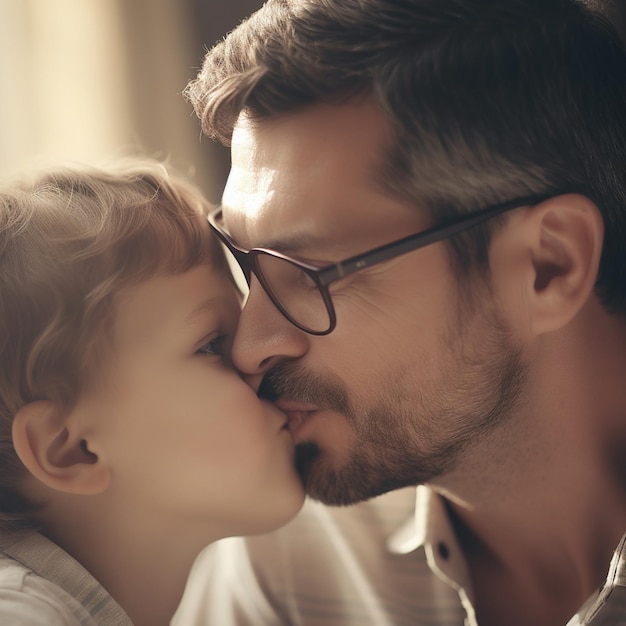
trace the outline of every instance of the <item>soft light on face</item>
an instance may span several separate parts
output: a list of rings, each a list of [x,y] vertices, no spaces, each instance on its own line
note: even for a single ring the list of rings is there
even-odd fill
[[[240,300],[225,271],[204,264],[183,274],[159,276],[121,292],[117,301],[111,364],[100,391],[83,399],[93,417],[99,448],[105,451],[112,473],[111,490],[139,506],[178,525],[181,533],[187,528],[206,528],[208,541],[223,536],[264,532],[288,521],[302,505],[302,488],[293,466],[293,441],[285,428],[286,416],[269,403],[260,401],[230,364],[230,348],[240,312]]]
[[[456,281],[444,243],[436,244],[369,268],[333,285],[331,290],[337,314],[337,328],[328,336],[314,337],[297,330],[278,313],[253,279],[233,348],[234,363],[245,373],[266,373],[261,391],[289,413],[291,430],[300,451],[300,463],[308,493],[329,503],[350,503],[394,488],[430,481],[457,468],[473,447],[493,430],[513,404],[520,385],[522,365],[496,308],[483,292],[481,302],[466,300]],[[388,196],[376,182],[388,130],[381,112],[369,103],[355,103],[338,106],[317,105],[291,115],[252,124],[244,116],[237,125],[232,144],[233,169],[223,196],[224,223],[234,240],[245,247],[271,247],[320,264],[336,261],[422,230],[429,225],[428,215],[405,202]]]

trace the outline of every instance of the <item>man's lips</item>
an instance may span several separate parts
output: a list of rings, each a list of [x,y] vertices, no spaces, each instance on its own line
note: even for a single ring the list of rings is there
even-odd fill
[[[286,426],[294,437],[304,422],[314,413],[320,409],[315,406],[300,402],[282,399],[278,399],[275,403],[276,406],[287,415],[288,421]]]

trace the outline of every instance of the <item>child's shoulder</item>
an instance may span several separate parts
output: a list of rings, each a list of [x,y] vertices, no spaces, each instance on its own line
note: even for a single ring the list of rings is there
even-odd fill
[[[20,539],[6,547],[0,547],[0,614],[2,623],[9,623],[13,626],[96,626],[96,624],[131,624],[128,622],[101,621],[84,605],[73,594],[81,588],[85,591],[85,582],[81,573],[82,568],[77,564],[77,571],[68,570],[67,566],[73,559],[59,548],[40,535],[36,534]],[[53,553],[59,550],[66,558],[51,560]],[[99,589],[107,596],[106,591]]]
[[[4,553],[0,551],[0,613],[2,621],[6,620],[14,626],[69,626],[89,624],[73,611],[76,601],[57,585],[33,572],[29,567],[21,563]]]

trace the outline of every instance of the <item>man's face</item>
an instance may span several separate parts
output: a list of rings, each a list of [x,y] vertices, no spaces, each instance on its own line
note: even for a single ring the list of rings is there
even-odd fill
[[[309,495],[334,505],[355,502],[395,488],[429,481],[459,467],[468,450],[500,422],[519,388],[521,362],[484,283],[476,281],[476,293],[468,298],[468,285],[461,290],[452,271],[446,244],[435,244],[359,272],[332,285],[331,292],[337,316],[336,330],[326,336],[310,336],[290,324],[272,305],[254,277],[232,350],[235,364],[247,374],[264,374],[259,393],[272,399],[289,414],[302,476]],[[380,161],[389,132],[382,114],[370,104],[348,104],[339,106],[317,106],[276,119],[253,124],[242,116],[235,129],[232,146],[232,169],[223,197],[224,225],[235,241],[245,248],[264,247],[275,249],[315,264],[327,265],[429,227],[427,214],[384,192],[380,184]]]

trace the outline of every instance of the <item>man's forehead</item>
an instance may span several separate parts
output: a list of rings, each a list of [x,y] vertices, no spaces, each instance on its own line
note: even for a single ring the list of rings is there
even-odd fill
[[[326,163],[343,162],[345,168],[357,165],[360,169],[369,162],[378,163],[386,154],[392,134],[389,123],[379,107],[370,101],[359,100],[340,104],[319,103],[269,118],[257,119],[242,112],[233,130],[231,149],[233,161],[239,165],[258,166],[269,162],[291,164],[305,163],[310,166],[323,169]]]
[[[280,229],[287,224],[290,229],[297,228],[302,234],[316,232],[327,218],[338,224],[348,219],[353,208],[365,206],[382,193],[377,177],[382,168],[381,162],[385,144],[386,126],[381,115],[374,107],[360,103],[349,105],[320,105],[292,114],[261,121],[251,120],[245,116],[241,116],[233,133],[232,152],[232,167],[222,199],[225,225],[237,239],[241,236],[252,237],[256,221],[274,229]],[[242,221],[246,221],[246,233],[239,233]]]
[[[265,247],[310,260],[329,261],[347,257],[420,230],[428,225],[426,214],[392,193],[384,180],[389,168],[387,160],[390,132],[387,121],[378,108],[370,102],[359,101],[340,105],[319,104],[291,114],[260,121],[241,117],[233,137],[232,169],[224,193],[222,203],[225,229],[238,244],[245,248]]]

